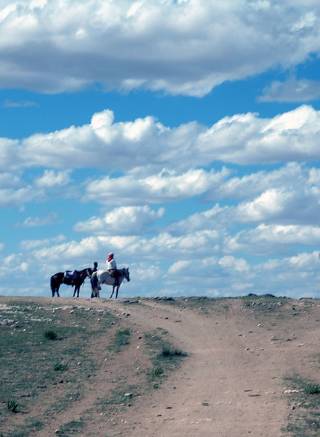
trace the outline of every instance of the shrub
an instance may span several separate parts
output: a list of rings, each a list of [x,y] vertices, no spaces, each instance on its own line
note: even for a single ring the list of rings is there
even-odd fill
[[[151,369],[151,376],[152,378],[156,378],[161,377],[164,373],[164,371],[162,367],[160,366],[156,366]]]
[[[187,353],[179,349],[174,348],[169,345],[164,345],[162,348],[162,350],[159,355],[160,358],[166,358],[183,357],[187,356]]]
[[[56,363],[54,366],[54,370],[57,371],[66,371],[68,369],[68,365],[63,363]]]
[[[307,384],[306,384],[304,388],[304,392],[307,394],[320,394],[320,386],[319,384],[309,383]]]
[[[45,330],[44,336],[46,339],[51,340],[57,340],[58,338],[58,336],[56,332],[52,330],[47,330],[46,332]]]
[[[8,400],[7,405],[8,410],[14,413],[18,413],[18,409],[19,407],[18,403],[14,400]]]
[[[120,347],[129,344],[130,340],[129,341],[130,337],[131,334],[129,329],[119,329],[116,334],[115,341],[115,346],[118,347]]]

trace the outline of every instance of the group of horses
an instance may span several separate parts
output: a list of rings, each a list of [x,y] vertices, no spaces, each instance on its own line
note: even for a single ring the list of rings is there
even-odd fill
[[[124,279],[130,281],[129,268],[123,268],[118,270],[118,274],[116,279],[110,275],[108,271],[99,270],[95,271],[91,268],[87,268],[82,270],[75,270],[71,275],[66,272],[59,272],[51,276],[50,282],[52,297],[56,295],[60,298],[59,289],[62,284],[70,285],[74,287],[73,297],[79,297],[80,289],[86,278],[90,278],[92,292],[91,293],[91,297],[100,297],[101,284],[112,285],[112,292],[109,298],[112,298],[116,290],[115,298],[117,298],[120,286]]]

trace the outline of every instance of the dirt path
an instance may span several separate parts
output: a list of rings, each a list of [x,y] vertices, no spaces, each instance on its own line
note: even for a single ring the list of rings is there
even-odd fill
[[[277,301],[267,305],[267,310],[245,306],[242,300],[228,300],[215,304],[203,304],[203,308],[193,308],[182,301],[171,304],[149,299],[142,299],[130,305],[124,301],[75,300],[63,299],[60,303],[112,310],[121,322],[130,326],[133,334],[130,346],[112,361],[104,361],[103,351],[107,348],[107,339],[97,338],[91,349],[103,364],[96,376],[90,379],[89,388],[83,398],[63,413],[51,418],[44,429],[37,435],[45,437],[55,435],[54,430],[68,421],[76,420],[89,411],[91,415],[86,425],[85,434],[80,433],[71,435],[90,435],[114,437],[126,436],[135,437],[242,437],[250,435],[254,437],[283,437],[288,435],[285,431],[290,413],[283,377],[296,374],[318,380],[318,360],[312,358],[318,350],[320,327],[320,306],[317,302],[310,307],[303,302],[293,301],[286,303],[283,312],[280,308],[269,311],[268,305],[278,305]],[[91,408],[96,399],[108,394],[121,378],[127,378],[130,384],[136,377],[136,361],[145,359],[142,349],[142,333],[157,328],[165,329],[174,344],[189,354],[177,371],[170,374],[159,390],[155,390],[136,398],[131,407],[103,415]],[[46,298],[38,302],[49,303]]]
[[[138,404],[130,410],[130,415],[126,417],[127,425],[122,427],[116,435],[121,435],[157,437],[163,436],[240,437],[251,435],[255,437],[277,437],[282,435],[281,428],[286,425],[287,413],[287,403],[283,396],[282,377],[288,366],[290,353],[277,354],[276,347],[270,340],[270,333],[257,325],[256,320],[241,315],[240,309],[233,305],[230,313],[207,316],[188,309],[183,309],[150,301],[140,305],[134,305],[130,308],[131,318],[136,324],[146,330],[158,327],[166,329],[175,339],[178,345],[190,354],[184,365],[176,374],[172,375],[162,389],[144,402]],[[118,303],[109,303],[109,307],[116,311],[123,307]]]

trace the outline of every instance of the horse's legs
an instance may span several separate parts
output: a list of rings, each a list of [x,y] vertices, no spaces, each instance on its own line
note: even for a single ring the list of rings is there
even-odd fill
[[[116,300],[118,298],[119,286],[120,288],[119,284],[116,289],[116,298],[115,296]]]
[[[112,291],[112,292],[110,296],[110,300],[112,298],[115,290],[115,286],[113,284]]]
[[[79,298],[80,286],[77,288],[77,298]]]
[[[75,298],[76,292],[76,286],[74,286],[73,298],[74,296]]]

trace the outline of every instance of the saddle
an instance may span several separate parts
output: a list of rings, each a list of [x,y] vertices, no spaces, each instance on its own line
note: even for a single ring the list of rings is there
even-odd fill
[[[67,279],[71,281],[75,279],[76,277],[76,272],[75,270],[73,271],[65,271],[64,274],[64,278]]]

